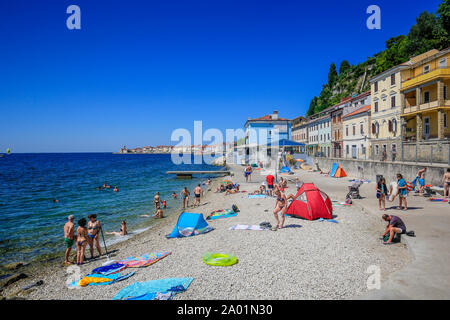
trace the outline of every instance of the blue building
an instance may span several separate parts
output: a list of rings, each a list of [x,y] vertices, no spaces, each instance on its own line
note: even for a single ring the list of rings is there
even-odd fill
[[[281,139],[291,139],[291,121],[288,119],[280,118],[278,115],[278,111],[274,111],[273,114],[268,115],[258,118],[253,119],[249,118],[244,125],[245,129],[245,144],[248,145],[263,145],[274,142]]]

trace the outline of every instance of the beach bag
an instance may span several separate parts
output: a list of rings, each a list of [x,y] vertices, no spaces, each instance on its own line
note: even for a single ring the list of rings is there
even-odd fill
[[[415,237],[415,232],[413,231],[407,231],[406,234],[407,235],[411,237]]]
[[[392,243],[396,243],[401,242],[401,235],[397,233],[393,236]],[[389,240],[390,235],[389,233],[387,234],[383,237],[383,241],[386,242]]]
[[[237,206],[238,205],[233,204],[232,206],[232,210],[236,213],[240,211]]]

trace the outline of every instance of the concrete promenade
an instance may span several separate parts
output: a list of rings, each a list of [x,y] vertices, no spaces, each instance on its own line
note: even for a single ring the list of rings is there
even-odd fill
[[[398,205],[398,197],[392,202],[386,201],[386,213],[399,216],[405,223],[408,230],[415,230],[416,238],[406,236],[402,236],[402,242],[406,243],[412,257],[412,262],[403,269],[390,275],[389,280],[382,283],[381,290],[372,290],[360,297],[354,299],[450,299],[450,205],[446,202],[433,202],[409,192],[407,200],[409,211],[401,211],[394,208]],[[321,189],[335,199],[344,200],[347,192],[350,178],[332,178],[318,173],[299,170],[295,173],[305,182],[313,182]],[[378,209],[378,201],[376,197],[376,187],[375,180],[368,184],[363,184],[360,188],[360,194],[365,198],[360,200],[354,200],[354,205],[375,215],[381,216],[384,212]],[[388,184],[396,172],[384,173]]]

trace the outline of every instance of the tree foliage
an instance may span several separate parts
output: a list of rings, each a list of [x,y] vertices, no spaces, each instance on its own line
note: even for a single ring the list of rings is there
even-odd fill
[[[328,75],[328,83],[323,86],[319,97],[314,97],[307,112],[307,116],[322,111],[328,107],[338,103],[342,98],[356,93],[360,93],[369,89],[368,81],[363,82],[364,76],[367,79],[376,74],[381,73],[404,62],[409,60],[412,56],[418,55],[433,49],[442,50],[450,46],[450,0],[443,0],[437,9],[436,14],[424,11],[417,17],[416,22],[411,28],[407,35],[401,35],[391,38],[386,41],[386,49],[368,58],[365,62],[355,65],[350,65],[347,60],[343,60],[340,66],[338,75],[335,64],[331,63]]]

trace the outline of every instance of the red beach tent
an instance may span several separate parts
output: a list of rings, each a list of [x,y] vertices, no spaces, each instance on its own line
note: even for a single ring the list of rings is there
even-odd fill
[[[313,220],[321,218],[328,219],[332,219],[332,204],[330,199],[327,194],[321,191],[312,183],[304,183],[299,189],[295,198],[292,202],[287,209],[286,214],[303,218],[310,220]]]

